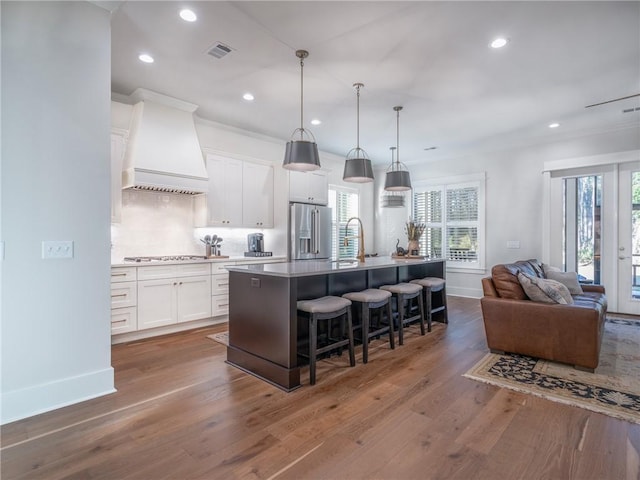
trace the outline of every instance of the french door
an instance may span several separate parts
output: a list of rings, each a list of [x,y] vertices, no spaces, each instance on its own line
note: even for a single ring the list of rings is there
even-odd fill
[[[631,162],[618,165],[618,217],[617,262],[618,289],[617,296],[617,311],[621,313],[640,314],[640,162]]]
[[[609,303],[609,310],[613,312],[640,315],[640,150],[615,154],[545,163],[547,178],[546,203],[547,219],[543,234],[543,261],[567,271],[576,271],[583,281],[601,284],[605,286]]]

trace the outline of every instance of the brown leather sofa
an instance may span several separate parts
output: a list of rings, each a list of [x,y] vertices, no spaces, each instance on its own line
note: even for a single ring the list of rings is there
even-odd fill
[[[545,278],[541,262],[534,259],[509,264],[502,264],[492,267],[492,276],[482,279],[484,296],[481,301],[487,344],[492,352],[510,352],[569,364],[584,370],[593,371],[598,365],[607,304],[604,286],[598,285],[580,285],[585,293],[572,296],[574,304],[553,304],[530,301],[518,281],[518,272]]]

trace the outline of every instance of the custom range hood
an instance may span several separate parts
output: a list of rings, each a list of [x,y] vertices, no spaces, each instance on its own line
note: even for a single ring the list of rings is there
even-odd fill
[[[207,192],[208,176],[195,128],[193,113],[198,107],[196,105],[144,89],[138,88],[129,96],[134,106],[123,164],[122,180],[124,189],[136,189],[188,194],[198,194]]]

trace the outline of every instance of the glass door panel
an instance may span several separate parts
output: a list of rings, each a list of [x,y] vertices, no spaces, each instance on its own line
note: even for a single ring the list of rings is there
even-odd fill
[[[635,162],[620,165],[619,172],[619,210],[618,243],[618,311],[622,313],[640,314],[640,163]]]
[[[564,193],[565,198],[564,205],[565,218],[564,223],[564,267],[566,271],[576,271],[581,282],[601,284],[601,237],[602,175],[589,175],[584,176],[565,178]]]

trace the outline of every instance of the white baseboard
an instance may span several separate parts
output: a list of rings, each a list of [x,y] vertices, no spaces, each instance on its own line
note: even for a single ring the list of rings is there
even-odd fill
[[[1,398],[1,413],[0,424],[5,424],[101,396],[116,392],[114,385],[114,369],[110,367],[101,370],[56,381],[7,392],[3,392]]]
[[[447,285],[447,295],[479,299],[483,297],[483,290],[475,288],[455,287]]]
[[[159,327],[114,335],[111,338],[111,345],[139,340],[182,331],[209,326],[216,325],[216,324],[228,322],[228,315],[221,315],[223,316],[211,317],[205,319]]]

